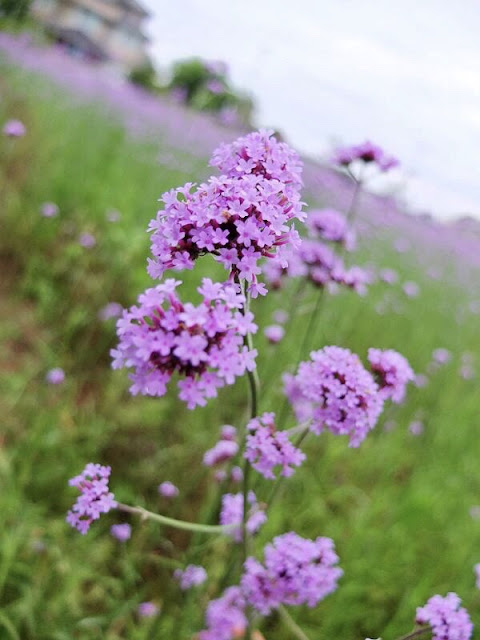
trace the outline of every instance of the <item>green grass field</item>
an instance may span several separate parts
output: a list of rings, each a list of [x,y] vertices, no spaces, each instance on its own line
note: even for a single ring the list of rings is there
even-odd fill
[[[163,191],[206,175],[208,158],[184,158],[186,171],[158,164],[159,142],[131,139],[115,119],[102,113],[101,105],[81,106],[42,79],[0,64],[0,124],[12,116],[25,122],[28,134],[20,140],[0,139],[1,267],[0,355],[2,360],[0,466],[0,637],[11,640],[188,639],[203,627],[203,612],[210,597],[216,597],[228,567],[234,572],[240,556],[224,539],[196,537],[132,519],[133,536],[123,547],[110,536],[109,527],[120,519],[115,512],[105,515],[84,538],[65,523],[65,514],[77,495],[66,483],[90,461],[112,465],[112,487],[118,499],[189,520],[203,519],[218,501],[218,489],[201,463],[203,452],[215,442],[221,425],[228,422],[242,429],[249,399],[246,379],[225,389],[203,409],[188,412],[173,391],[162,400],[129,396],[126,372],[111,371],[109,350],[115,343],[114,320],[100,321],[97,312],[111,300],[128,306],[150,282],[145,270],[149,241],[145,230]],[[444,268],[443,280],[428,279],[419,263],[419,251],[394,252],[392,228],[369,243],[365,237],[355,259],[398,269],[403,281],[413,279],[421,286],[421,296],[407,299],[396,284],[392,289],[402,311],[377,314],[376,307],[390,289],[378,282],[364,298],[348,292],[326,298],[310,347],[332,344],[348,347],[365,357],[369,346],[398,349],[418,372],[425,372],[435,347],[452,350],[452,361],[431,375],[427,388],[410,388],[406,404],[389,410],[359,449],[349,449],[346,440],[325,434],[306,443],[307,462],[289,481],[256,542],[259,550],[272,536],[293,529],[304,537],[327,536],[334,538],[344,573],[339,589],[314,609],[290,608],[310,639],[362,640],[367,637],[392,639],[412,629],[415,609],[436,593],[458,592],[474,621],[480,623],[480,595],[475,586],[472,565],[480,560],[480,523],[469,511],[480,502],[480,400],[477,377],[467,381],[458,374],[462,352],[479,353],[478,316],[468,313],[457,319],[475,292],[472,279],[459,283],[449,258],[440,253],[431,258]],[[260,330],[254,341],[260,353],[261,411],[279,410],[282,403],[280,376],[297,358],[299,345],[316,293],[308,289],[299,302],[292,287],[253,303]],[[184,595],[171,579],[172,565],[195,559],[203,561],[210,576],[207,587]],[[262,331],[278,308],[289,310],[299,308],[283,342],[276,347],[267,344]],[[201,275],[222,274],[206,257],[193,271],[181,275],[191,296]],[[168,478],[180,488],[181,498],[169,507],[159,499],[156,486]],[[274,616],[261,627],[266,640],[286,640],[292,636]],[[138,603],[153,600],[162,610],[155,619],[140,620],[135,612]],[[67,372],[64,385],[46,385],[46,371],[59,366]],[[44,201],[57,202],[61,215],[50,220],[38,212]],[[80,246],[77,239],[82,232],[94,233],[97,243],[91,250]],[[414,437],[407,426],[417,418],[424,421],[424,433]],[[108,209],[119,209],[122,218],[113,224],[106,219]],[[266,480],[257,490],[261,499],[269,494]],[[392,430],[382,428],[391,419],[397,424]]]

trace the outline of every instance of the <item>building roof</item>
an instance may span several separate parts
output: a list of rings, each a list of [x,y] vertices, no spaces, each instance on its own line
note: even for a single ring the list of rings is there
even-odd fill
[[[145,17],[147,17],[151,15],[149,11],[148,11],[136,0],[119,0],[119,3],[127,9],[135,12],[140,14]]]

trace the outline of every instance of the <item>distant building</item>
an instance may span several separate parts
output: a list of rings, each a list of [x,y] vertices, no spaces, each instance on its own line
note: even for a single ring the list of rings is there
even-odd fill
[[[147,63],[146,45],[148,41],[142,30],[145,19],[149,17],[149,13],[135,0],[33,0],[31,13],[57,41],[61,43],[73,54],[95,61],[109,63],[126,73]]]

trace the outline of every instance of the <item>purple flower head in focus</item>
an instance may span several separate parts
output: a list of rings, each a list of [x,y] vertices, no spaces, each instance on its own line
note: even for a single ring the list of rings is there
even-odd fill
[[[285,392],[299,420],[312,419],[311,430],[318,435],[326,428],[336,435],[350,435],[349,447],[357,447],[363,441],[367,434],[375,425],[383,409],[384,399],[371,374],[365,369],[357,355],[346,349],[334,346],[329,346],[318,351],[312,352],[310,361],[300,363],[296,376],[284,375]]]
[[[275,431],[275,413],[264,413],[261,417],[252,419],[247,426],[248,432],[244,457],[249,461],[253,468],[266,478],[275,479],[274,467],[281,467],[281,476],[290,477],[294,472],[294,467],[300,466],[307,456],[291,443],[285,431]]]
[[[10,137],[23,137],[26,133],[26,128],[24,124],[19,120],[15,119],[11,119],[6,122],[3,127],[2,131],[5,136]]]
[[[256,350],[250,350],[244,344],[244,335],[257,331],[252,312],[242,313],[245,297],[239,293],[238,286],[232,283],[219,284],[205,278],[198,290],[204,299],[197,307],[190,303],[183,304],[175,292],[179,282],[172,279],[146,291],[139,297],[139,304],[124,311],[122,316],[117,322],[118,348],[112,350],[113,368],[132,367],[135,371],[130,374],[132,394],[163,396],[166,392],[166,385],[175,373],[179,375],[179,396],[191,410],[197,405],[204,406],[209,398],[217,396],[217,389],[234,382],[235,378],[255,368]]]
[[[161,496],[169,499],[177,497],[179,494],[179,490],[171,481],[165,481],[158,486],[158,491]]]
[[[223,595],[219,598],[211,601],[207,607],[206,616],[207,629],[200,632],[198,636],[198,640],[231,640],[243,638],[247,624],[247,619],[245,613],[246,604],[240,587],[233,586],[226,589]]]
[[[343,572],[337,565],[338,559],[333,542],[330,538],[319,537],[315,540],[305,539],[293,532],[274,537],[273,542],[267,545],[264,552],[264,565],[252,557],[247,558],[245,565],[245,572],[241,580],[241,586],[246,601],[263,615],[267,615],[281,605],[300,605],[305,604],[310,607],[314,607],[337,588],[337,583]]]
[[[108,482],[112,468],[89,462],[81,474],[73,478],[69,481],[69,485],[78,489],[81,493],[71,510],[68,512],[66,520],[70,525],[78,530],[82,534],[86,534],[89,528],[91,523],[99,518],[101,513],[106,513],[117,506],[113,494],[109,491]]]
[[[61,368],[57,367],[52,369],[47,372],[46,377],[46,382],[53,385],[57,385],[62,384],[65,380],[65,371]]]
[[[392,156],[388,156],[382,148],[368,141],[365,142],[358,145],[340,148],[335,151],[332,158],[333,163],[345,167],[349,166],[356,161],[361,161],[366,164],[375,164],[380,171],[385,172],[399,165],[399,161]]]
[[[149,226],[153,259],[149,259],[148,272],[154,278],[161,278],[166,269],[191,269],[199,256],[210,253],[232,274],[246,280],[253,297],[266,292],[264,286],[258,283],[257,276],[262,272],[257,262],[263,257],[281,259],[287,244],[299,244],[299,234],[287,224],[294,218],[303,219],[299,189],[301,164],[296,153],[283,143],[279,143],[266,132],[250,134],[229,145],[223,145],[214,152],[212,163],[222,171],[221,177],[211,177],[208,182],[200,185],[192,192],[194,185],[190,183],[162,195],[163,207]]]
[[[384,350],[370,348],[368,352],[368,360],[375,378],[380,390],[380,394],[386,399],[390,398],[393,402],[398,404],[402,403],[405,397],[407,383],[414,380],[414,373],[405,357],[392,349]]]
[[[231,534],[235,542],[240,543],[242,539],[243,502],[243,493],[225,494],[222,497],[222,503],[220,515],[220,525],[237,525],[237,528],[233,530]],[[248,508],[247,531],[249,535],[254,535],[266,521],[267,517],[264,510],[260,508],[253,491],[250,491],[248,496],[249,510]]]
[[[59,206],[52,202],[46,202],[41,205],[40,212],[43,217],[48,217],[46,218],[55,217],[59,214]]]
[[[130,539],[131,535],[131,526],[127,523],[122,523],[118,524],[111,525],[110,531],[111,535],[119,541],[121,542],[125,542]]]
[[[179,584],[182,590],[187,590],[195,586],[199,586],[205,582],[207,578],[206,570],[201,566],[189,565],[184,570],[178,569],[174,570],[174,577]]]
[[[432,596],[423,607],[418,607],[416,613],[416,623],[420,625],[429,625],[432,630],[432,640],[469,640],[472,634],[473,626],[466,608],[460,607],[461,600],[457,594],[451,592],[444,597],[437,595]]]
[[[159,607],[152,602],[148,601],[147,602],[143,602],[138,605],[137,612],[140,617],[144,618],[148,618],[157,615],[159,611]]]

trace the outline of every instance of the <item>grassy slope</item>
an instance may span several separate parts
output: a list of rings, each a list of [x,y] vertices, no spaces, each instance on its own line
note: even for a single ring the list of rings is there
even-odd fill
[[[115,341],[112,321],[100,323],[97,310],[112,299],[128,305],[149,282],[144,269],[149,241],[144,231],[162,192],[206,172],[200,161],[195,172],[159,166],[157,145],[129,140],[121,127],[94,108],[78,107],[42,81],[1,66],[0,121],[19,116],[28,126],[28,135],[14,144],[0,141],[0,189],[2,205],[1,263],[2,267],[0,352],[6,373],[0,389],[4,427],[0,450],[1,517],[0,524],[0,637],[28,640],[187,638],[202,625],[202,610],[171,583],[167,558],[181,558],[188,541],[184,534],[161,532],[156,525],[134,523],[133,539],[122,549],[107,535],[116,515],[105,516],[83,539],[64,524],[64,515],[74,496],[65,483],[90,460],[112,464],[114,492],[122,499],[164,509],[157,496],[156,485],[167,478],[178,484],[186,501],[168,508],[170,514],[191,519],[201,515],[200,499],[215,492],[200,464],[202,452],[215,441],[220,423],[239,424],[246,405],[246,382],[241,380],[204,409],[189,413],[172,395],[160,400],[129,397],[125,374],[110,371],[108,351]],[[472,564],[479,560],[480,524],[471,519],[468,509],[479,502],[478,383],[457,376],[461,351],[479,352],[475,317],[467,314],[459,327],[455,316],[468,295],[454,282],[436,282],[423,276],[414,252],[398,255],[385,240],[363,245],[363,258],[394,267],[421,284],[421,297],[402,300],[402,313],[376,314],[375,306],[385,295],[385,286],[375,285],[366,299],[347,293],[327,299],[312,345],[339,343],[365,355],[369,346],[398,348],[418,371],[425,371],[433,347],[442,346],[452,349],[455,361],[433,375],[429,387],[411,391],[407,404],[389,415],[398,425],[387,433],[380,425],[358,450],[349,450],[345,441],[327,435],[309,440],[307,464],[290,480],[259,541],[291,528],[305,536],[328,535],[335,539],[345,574],[339,589],[316,609],[292,611],[312,638],[392,638],[411,629],[415,608],[436,592],[458,591],[477,620]],[[299,313],[284,342],[275,350],[258,337],[260,377],[264,380],[262,410],[279,408],[278,376],[297,357],[298,337],[307,325],[307,314]],[[273,293],[255,306],[261,328],[270,323],[273,310],[292,307],[293,292]],[[230,552],[223,541],[210,542],[207,570],[220,580]],[[137,603],[151,599],[164,606],[164,614],[155,621],[138,622],[134,613]],[[68,372],[65,386],[49,387],[43,382],[47,369],[60,365]],[[185,278],[188,298],[202,274],[216,269],[207,259]],[[37,209],[47,199],[59,204],[62,213],[57,219],[43,219]],[[407,424],[422,411],[426,432],[417,438],[408,433]],[[265,627],[265,637],[280,640],[289,636],[275,619]],[[89,252],[76,242],[82,231],[94,232],[98,245]],[[122,211],[121,222],[111,223],[104,218],[108,207]],[[300,311],[310,308],[312,296],[301,300]],[[195,596],[202,605],[207,595]]]

